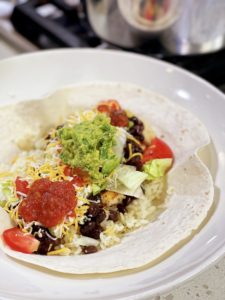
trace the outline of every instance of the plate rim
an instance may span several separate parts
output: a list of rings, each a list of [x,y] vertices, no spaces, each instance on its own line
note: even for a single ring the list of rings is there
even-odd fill
[[[70,52],[76,52],[77,56],[79,53],[96,54],[100,54],[104,53],[110,56],[115,55],[128,57],[132,60],[132,57],[150,62],[157,65],[165,66],[171,68],[177,72],[181,73],[195,81],[201,83],[201,85],[206,86],[212,91],[217,94],[225,100],[225,96],[220,90],[210,83],[204,79],[184,69],[169,62],[162,61],[158,59],[141,54],[115,50],[107,49],[80,48],[76,49],[67,49],[64,48],[60,49],[55,49],[51,50],[37,51],[30,53],[26,53],[22,54],[9,58],[4,59],[0,61],[0,68],[3,64],[7,64],[9,62],[18,61],[22,59],[26,59],[27,57],[38,56],[44,56],[51,55],[53,52],[55,56],[58,54],[65,55]],[[142,292],[138,292],[131,296],[123,297],[124,298],[117,297],[114,299],[140,299],[144,297],[151,297],[159,294],[164,293],[186,282],[192,278],[194,278],[200,274],[204,271],[210,268],[210,266],[214,264],[224,255],[225,251],[225,242],[212,255],[199,265],[194,267],[193,270],[189,271],[173,280],[168,283],[162,285],[152,290],[146,290]],[[15,298],[15,294],[11,296]],[[32,299],[40,299],[35,297]]]
[[[124,56],[132,58],[133,57],[139,59],[150,61],[154,63],[158,64],[162,66],[165,65],[174,69],[178,72],[182,73],[196,80],[202,84],[206,85],[217,93],[225,99],[225,94],[221,91],[215,86],[211,83],[197,75],[188,70],[182,68],[170,62],[164,61],[158,58],[148,56],[144,54],[125,51],[119,50],[110,49],[92,48],[62,48],[58,49],[40,50],[27,53],[24,53],[0,60],[0,68],[2,64],[27,58],[33,56],[43,56],[51,54],[60,54],[72,52],[93,53],[106,53],[112,55]]]

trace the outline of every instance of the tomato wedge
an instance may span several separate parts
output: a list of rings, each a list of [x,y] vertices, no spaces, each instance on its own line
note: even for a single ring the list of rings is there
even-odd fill
[[[22,180],[18,177],[17,177],[15,182],[16,186],[16,191],[24,194],[27,195],[28,191],[29,191],[28,182],[24,180]]]
[[[162,140],[156,137],[151,142],[150,146],[147,147],[144,151],[142,161],[144,163],[151,160],[156,159],[168,158],[172,158],[173,160],[174,156],[173,153],[170,147]]]
[[[6,244],[13,250],[25,253],[30,254],[38,250],[38,249],[40,242],[35,238],[32,235],[24,233],[22,230],[16,227],[5,230],[3,233],[3,238]]]

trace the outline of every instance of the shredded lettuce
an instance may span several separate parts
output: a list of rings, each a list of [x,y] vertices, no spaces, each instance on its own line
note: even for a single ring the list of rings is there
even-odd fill
[[[156,159],[149,161],[143,165],[143,170],[148,176],[147,177],[148,180],[153,180],[164,176],[167,170],[171,167],[172,163],[172,159],[168,158],[164,159]]]
[[[141,199],[144,199],[145,197],[141,188],[141,187],[136,188],[138,189],[129,189],[121,183],[118,181],[108,180],[107,183],[106,190],[114,192],[125,195],[130,196]]]
[[[0,200],[0,206],[3,207],[5,206],[6,202],[16,202],[17,200],[14,195],[13,190],[13,182],[10,180],[8,180],[0,184],[1,193],[4,198]]]
[[[11,190],[12,183],[11,181],[7,181],[3,183],[2,186],[2,192],[4,196],[8,198],[9,197],[10,197],[12,193]]]
[[[148,175],[142,172],[136,171],[135,167],[126,165],[120,165],[120,166],[116,168],[111,176],[107,179],[107,183],[106,188],[107,190],[116,192],[122,194],[136,197],[137,198],[143,198],[144,196],[141,187],[140,187],[143,182],[148,176]]]
[[[103,186],[100,186],[96,184],[92,184],[92,193],[94,196],[98,194],[103,188],[104,190]]]
[[[120,165],[115,171],[117,178],[121,183],[129,189],[137,189],[148,176],[146,173],[138,171],[136,171],[136,168],[132,166],[126,165]]]

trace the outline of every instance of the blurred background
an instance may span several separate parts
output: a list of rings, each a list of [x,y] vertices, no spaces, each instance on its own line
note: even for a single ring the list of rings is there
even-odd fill
[[[114,49],[138,53],[171,62],[195,73],[204,78],[225,92],[225,0],[54,0],[50,1],[42,0],[7,0],[0,0],[0,60],[18,54],[40,50],[67,47],[80,48],[84,47]]]

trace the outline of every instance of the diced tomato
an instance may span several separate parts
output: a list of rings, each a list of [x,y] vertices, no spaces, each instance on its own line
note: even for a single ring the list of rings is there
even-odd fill
[[[16,186],[16,191],[27,195],[28,191],[29,191],[28,182],[24,180],[22,180],[18,177],[17,177],[15,182]]]
[[[35,181],[32,185],[26,199],[21,202],[18,210],[20,215],[26,222],[37,221],[44,225],[46,227],[52,227],[62,223],[65,216],[76,207],[76,199],[75,190],[72,183],[68,181],[61,181],[51,182],[48,178],[43,178]]]
[[[89,176],[87,172],[78,168],[74,168],[67,166],[66,166],[64,170],[64,174],[67,176],[73,177],[72,181],[70,182],[73,184],[80,187],[84,185],[84,184],[88,182]]]
[[[73,184],[79,187],[80,187],[84,186],[85,182],[83,178],[76,176],[74,176],[71,182]]]
[[[84,170],[80,169],[82,168],[77,167],[75,168],[74,169],[74,174],[75,174],[80,177],[85,178],[85,177],[89,177],[88,172]]]
[[[105,113],[109,116],[111,120],[111,124],[114,126],[123,127],[127,127],[129,122],[127,115],[125,111],[126,110],[122,110],[119,104],[116,100],[107,100],[109,101],[104,101],[99,104],[97,108],[99,112]]]
[[[127,115],[125,111],[120,109],[121,110],[113,111],[111,112],[110,116],[111,120],[111,124],[114,126],[123,127],[127,127],[129,123],[129,121]]]
[[[142,161],[144,163],[151,160],[155,159],[166,158],[172,158],[173,160],[174,156],[173,153],[171,149],[165,142],[160,139],[156,137],[151,142],[150,146],[147,147],[144,151]]]
[[[22,230],[16,227],[5,230],[3,233],[3,238],[6,244],[13,250],[25,253],[30,254],[38,250],[39,245],[40,243],[36,238],[29,234],[24,233]]]
[[[117,100],[113,100],[109,99],[111,100],[103,101],[98,105],[97,109],[101,112],[109,112],[114,111],[122,109],[121,108]]]
[[[107,101],[109,106],[110,106],[111,110],[115,110],[113,111],[117,110],[120,110],[121,108],[121,107],[117,100],[109,100]]]
[[[74,169],[68,166],[67,165],[64,169],[64,175],[66,176],[70,176],[71,178],[74,174]]]
[[[110,111],[110,107],[109,106],[104,104],[100,104],[100,106],[99,104],[97,108],[98,110],[98,111],[102,113],[107,113],[108,115]]]

